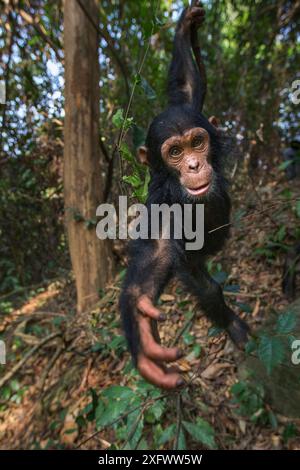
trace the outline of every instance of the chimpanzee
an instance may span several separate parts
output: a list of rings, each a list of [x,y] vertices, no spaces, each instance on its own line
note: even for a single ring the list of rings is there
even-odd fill
[[[183,385],[184,381],[178,372],[165,367],[165,363],[175,361],[183,355],[177,347],[167,348],[160,345],[156,321],[164,321],[164,316],[154,304],[171,278],[178,277],[187,289],[195,295],[202,310],[217,325],[225,329],[235,344],[241,348],[248,339],[248,326],[225,304],[221,288],[209,275],[205,266],[207,256],[215,253],[222,248],[227,237],[230,212],[230,201],[227,191],[227,185],[222,172],[224,153],[224,142],[214,117],[208,119],[201,113],[206,91],[206,80],[205,71],[197,42],[197,29],[204,19],[204,10],[198,1],[193,6],[186,8],[181,15],[175,33],[173,55],[169,71],[168,88],[169,105],[165,111],[154,118],[148,131],[145,145],[139,149],[139,160],[149,165],[151,177],[146,205],[149,209],[152,204],[191,204],[194,209],[199,203],[204,204],[204,227],[205,239],[203,248],[198,251],[185,251],[185,239],[144,239],[132,240],[129,244],[129,263],[120,301],[121,316],[129,348],[136,366],[142,376],[155,385],[166,389],[170,389]]]

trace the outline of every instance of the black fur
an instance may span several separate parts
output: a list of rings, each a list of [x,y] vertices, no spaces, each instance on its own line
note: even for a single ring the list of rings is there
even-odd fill
[[[179,22],[175,35],[173,56],[170,71],[168,89],[170,106],[152,121],[147,134],[146,145],[149,150],[149,158],[151,177],[148,200],[146,204],[149,209],[152,204],[194,203],[205,203],[205,246],[199,251],[185,251],[184,246],[186,240],[170,240],[164,243],[163,248],[160,253],[157,240],[138,240],[129,242],[129,264],[120,300],[120,307],[123,325],[129,348],[136,365],[140,344],[138,327],[136,320],[136,302],[139,295],[146,294],[155,302],[171,278],[177,276],[190,291],[196,296],[203,311],[217,325],[226,329],[233,340],[239,345],[246,341],[248,326],[225,304],[221,288],[208,274],[205,265],[207,256],[214,254],[222,248],[229,233],[228,225],[230,216],[230,200],[227,190],[227,184],[223,175],[224,141],[220,133],[200,111],[205,91],[200,87],[203,82],[192,57],[190,36],[182,32],[185,10]],[[209,133],[211,146],[211,163],[214,171],[213,182],[207,194],[202,198],[195,199],[180,184],[177,176],[164,163],[161,156],[161,147],[165,140],[171,136],[180,134],[193,127],[202,127]],[[185,93],[186,89],[192,90],[192,97]],[[214,229],[224,225],[225,227],[210,233]]]

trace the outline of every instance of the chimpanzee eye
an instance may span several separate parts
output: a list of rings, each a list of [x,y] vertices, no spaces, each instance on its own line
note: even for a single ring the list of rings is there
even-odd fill
[[[182,152],[182,148],[178,146],[174,146],[172,147],[171,147],[169,151],[169,155],[173,157],[179,156]]]
[[[202,144],[203,140],[203,137],[199,135],[200,136],[195,136],[197,137],[193,138],[192,143],[192,147],[198,147]]]

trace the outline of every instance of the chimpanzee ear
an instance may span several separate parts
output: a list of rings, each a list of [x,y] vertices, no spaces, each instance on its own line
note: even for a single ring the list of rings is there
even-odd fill
[[[140,146],[138,150],[138,159],[140,162],[141,163],[145,165],[149,165],[149,152],[147,147],[145,146]]]
[[[211,124],[215,127],[217,128],[220,126],[220,122],[219,119],[214,116],[210,116],[208,120],[210,123]]]

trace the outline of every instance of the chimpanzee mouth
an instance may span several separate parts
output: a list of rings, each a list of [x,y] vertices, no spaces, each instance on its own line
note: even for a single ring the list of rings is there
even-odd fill
[[[210,180],[209,182],[205,184],[200,186],[197,188],[186,188],[186,189],[191,195],[196,196],[204,195],[208,190],[210,186],[211,182]]]

